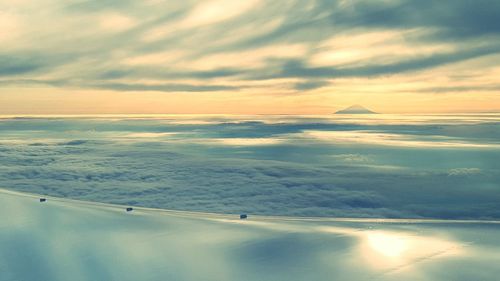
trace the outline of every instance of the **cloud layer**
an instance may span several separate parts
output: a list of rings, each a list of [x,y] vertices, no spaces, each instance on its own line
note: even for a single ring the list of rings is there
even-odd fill
[[[413,119],[397,120],[390,116],[370,124],[371,119],[302,117],[222,116],[190,116],[146,118],[7,118],[0,121],[2,136],[0,143],[0,185],[4,188],[88,200],[162,208],[230,213],[246,213],[276,215],[368,217],[500,218],[498,183],[500,174],[496,167],[500,156],[498,148],[500,136],[499,123],[491,121],[492,115],[466,116],[420,116]]]

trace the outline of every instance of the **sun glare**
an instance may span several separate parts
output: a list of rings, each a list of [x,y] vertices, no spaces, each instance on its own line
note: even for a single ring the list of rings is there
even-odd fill
[[[367,239],[368,244],[371,249],[376,252],[386,257],[391,258],[396,258],[400,257],[408,250],[409,246],[409,241],[403,236],[394,235],[378,232],[368,234]]]

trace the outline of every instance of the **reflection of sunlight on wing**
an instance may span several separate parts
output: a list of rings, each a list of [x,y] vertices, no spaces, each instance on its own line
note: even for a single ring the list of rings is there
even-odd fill
[[[400,257],[409,247],[409,242],[406,238],[402,236],[392,235],[376,232],[377,233],[371,233],[367,235],[367,241],[370,248],[384,256],[392,258]]]
[[[400,232],[376,231],[368,231],[362,233],[362,242],[360,245],[360,250],[368,263],[376,267],[410,266],[428,259],[439,258],[443,258],[449,256],[455,256],[463,254],[461,245],[453,241],[440,238],[433,236],[421,236],[409,233]]]

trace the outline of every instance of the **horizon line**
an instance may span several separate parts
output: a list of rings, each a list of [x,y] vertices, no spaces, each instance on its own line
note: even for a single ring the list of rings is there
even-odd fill
[[[252,115],[273,116],[284,115],[307,116],[319,116],[332,115],[336,116],[349,115],[410,115],[430,115],[469,114],[500,114],[500,110],[498,111],[467,111],[445,112],[417,112],[395,113],[385,113],[381,112],[361,114],[336,114],[335,110],[330,113],[74,113],[67,114],[65,113],[26,113],[4,114],[0,113],[0,117],[18,117],[31,116],[29,117],[38,116],[58,116],[62,117],[67,116],[151,116],[174,115],[223,115],[246,116]]]

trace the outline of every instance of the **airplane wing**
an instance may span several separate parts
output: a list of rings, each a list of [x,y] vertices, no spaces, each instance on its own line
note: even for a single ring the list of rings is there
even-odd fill
[[[239,216],[158,210],[142,208],[93,203],[47,197],[42,199],[38,196],[0,190],[0,281],[115,280],[185,280],[222,281],[281,280],[285,281],[358,280],[465,280],[497,281],[500,277],[500,226],[499,222],[483,221],[391,220],[298,218],[249,216],[244,220]]]

